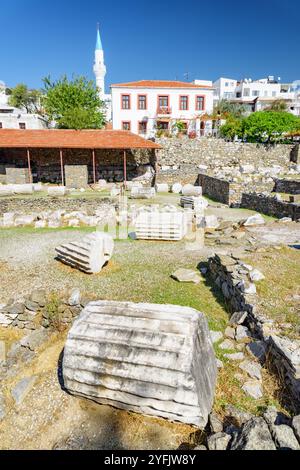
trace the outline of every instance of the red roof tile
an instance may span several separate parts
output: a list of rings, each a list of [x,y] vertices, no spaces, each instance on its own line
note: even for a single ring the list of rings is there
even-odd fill
[[[197,85],[193,83],[177,81],[152,80],[139,80],[141,81],[136,81],[124,83],[112,84],[111,87],[115,87],[138,88],[190,88],[192,89],[197,88],[197,89],[201,88],[212,89],[212,86],[204,85]]]
[[[158,149],[162,147],[158,144],[154,143],[128,131],[116,130],[56,130],[52,129],[38,130],[28,130],[0,129],[0,148],[14,148],[18,147],[25,148],[84,148],[95,149],[99,148],[114,149],[146,148]]]

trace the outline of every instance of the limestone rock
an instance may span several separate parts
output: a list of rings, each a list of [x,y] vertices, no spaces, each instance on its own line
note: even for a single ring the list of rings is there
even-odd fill
[[[0,365],[5,362],[6,358],[6,349],[5,342],[2,340],[0,340]]]
[[[233,351],[235,346],[234,343],[230,340],[227,339],[225,340],[220,344],[219,345],[220,349],[230,350],[232,349]]]
[[[169,185],[166,183],[157,183],[155,186],[156,192],[159,193],[165,192],[165,193],[169,192]]]
[[[239,364],[239,368],[247,372],[250,377],[253,378],[260,380],[262,379],[261,372],[261,367],[259,363],[249,361],[245,361]]]
[[[219,369],[223,368],[224,366],[222,361],[218,359],[216,359],[217,367]]]
[[[20,405],[28,393],[29,393],[33,386],[36,380],[36,376],[32,376],[30,377],[26,377],[20,380],[15,386],[12,390],[11,393],[16,405]]]
[[[64,186],[49,186],[47,189],[47,191],[48,195],[54,197],[61,196],[65,196],[67,192],[67,188]]]
[[[114,243],[112,237],[106,233],[102,232],[94,232],[83,238],[81,242],[71,242],[67,244],[56,247],[57,258],[64,263],[80,270],[86,273],[91,274],[100,272],[104,264],[111,258],[114,246]]]
[[[244,424],[241,431],[234,439],[231,445],[231,450],[276,450],[276,448],[271,435],[268,427],[266,423],[263,418],[259,417],[257,418],[253,418]]]
[[[294,416],[292,420],[292,426],[295,434],[300,444],[300,415],[296,415],[298,416]]]
[[[179,281],[180,282],[192,282],[196,284],[198,284],[201,280],[202,279],[196,271],[190,269],[180,268],[173,273],[171,277]]]
[[[12,189],[15,194],[32,194],[34,190],[33,184],[28,183],[26,184],[16,184],[12,185]]]
[[[200,186],[195,186],[191,184],[187,184],[183,186],[181,192],[183,196],[201,196],[202,194],[202,187]]]
[[[213,401],[217,370],[215,358],[206,319],[203,314],[191,308],[182,306],[110,301],[95,301],[88,304],[75,321],[68,335],[64,351],[63,368],[64,383],[69,392],[92,399],[100,403],[149,415],[159,416],[172,420],[196,425],[202,428],[206,425]]]
[[[234,312],[231,316],[229,321],[229,325],[232,326],[236,326],[243,323],[246,320],[248,313],[249,312],[243,311],[239,312]]]
[[[248,217],[243,223],[244,226],[252,226],[265,224],[265,221],[261,214],[255,214],[255,215]]]
[[[242,325],[238,325],[236,329],[235,338],[238,343],[247,343],[251,342],[251,336],[250,332],[248,328]]]
[[[253,357],[257,359],[262,363],[264,362],[266,354],[267,347],[265,342],[260,340],[256,341],[254,341],[247,344],[246,349],[249,354]]]
[[[149,187],[144,187],[140,188],[140,187],[133,186],[131,190],[130,197],[130,198],[137,199],[153,199],[155,196],[156,192],[154,187],[148,188]]]
[[[218,433],[223,431],[223,425],[217,414],[215,412],[211,412],[209,416],[209,421],[210,429],[212,433]]]
[[[291,427],[286,423],[290,423],[288,417],[277,411],[275,407],[268,407],[263,416],[269,427],[269,429],[277,447],[281,450],[299,450],[300,446],[294,433]]]
[[[178,193],[180,193],[182,189],[182,185],[179,183],[174,183],[171,188],[172,193],[180,194]]]
[[[207,441],[208,449],[211,450],[226,450],[231,439],[231,435],[224,433],[226,432],[219,432],[217,433],[212,435],[208,437]]]
[[[227,328],[226,326],[225,332],[225,336],[229,338],[234,340],[235,338],[235,329],[229,326]]]
[[[223,337],[223,333],[220,331],[216,331],[210,330],[211,338],[212,338],[212,342],[215,343],[222,339]]]
[[[205,227],[209,229],[215,229],[219,227],[219,223],[217,217],[214,215],[208,215],[206,216],[205,217]]]
[[[42,329],[38,329],[30,333],[21,339],[20,342],[21,346],[25,347],[33,351],[37,350],[48,338],[49,334],[46,330]]]
[[[46,304],[46,291],[42,289],[37,289],[33,290],[30,296],[30,300],[33,302],[38,303],[38,304],[40,307],[44,307]]]
[[[225,413],[226,417],[231,418],[234,424],[239,427],[241,426],[253,417],[253,415],[243,410],[238,409],[238,408],[232,405],[226,405],[225,408]]]
[[[228,353],[224,354],[224,358],[225,357],[228,359],[236,361],[239,361],[244,359],[244,354],[242,352],[238,352],[236,353]]]
[[[253,269],[249,274],[250,280],[256,282],[265,279],[265,276],[257,269]]]
[[[261,398],[263,395],[261,388],[261,384],[259,381],[255,380],[250,380],[246,382],[245,382],[243,386],[242,385],[242,390],[247,394],[251,396],[252,398],[257,399]]]
[[[80,305],[80,300],[81,296],[80,291],[78,288],[73,288],[75,289],[72,289],[70,296],[68,300],[68,305],[73,306]]]

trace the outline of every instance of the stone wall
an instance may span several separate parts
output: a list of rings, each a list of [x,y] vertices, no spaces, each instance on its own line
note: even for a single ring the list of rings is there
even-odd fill
[[[27,168],[7,167],[6,168],[6,183],[9,184],[25,184],[30,183],[30,177],[29,172]]]
[[[262,194],[250,193],[243,193],[241,200],[241,207],[257,211],[267,215],[279,218],[285,217],[289,217],[296,221],[296,220],[300,219],[300,205],[298,204],[281,201],[277,200],[275,197],[267,196]]]
[[[292,151],[295,145],[284,145],[268,146],[261,144],[227,142],[222,139],[210,138],[190,139],[185,137],[181,139],[171,138],[164,138],[156,139],[156,142],[162,145],[163,149],[157,151],[157,161],[160,166],[180,166],[184,164],[203,165],[207,166],[208,171],[217,169],[221,169],[225,166],[238,166],[241,164],[251,164],[257,167],[281,165],[284,170],[288,170]]]
[[[61,171],[59,149],[31,149],[31,165],[34,182],[40,181],[42,182],[61,183]],[[95,150],[96,170],[96,179],[105,179],[109,181],[123,181],[123,150],[103,149]],[[139,174],[138,170],[140,166],[150,164],[155,166],[155,154],[153,150],[136,149],[138,150],[127,150],[127,175],[128,181]],[[63,149],[63,165],[87,165],[88,171],[88,182],[93,183],[93,173],[92,154],[91,150],[81,149]],[[8,167],[15,166],[19,168],[28,168],[26,149],[8,149],[2,148],[0,151],[0,166]]]
[[[76,211],[80,208],[81,211],[85,211],[90,215],[94,214],[96,210],[106,205],[110,202],[110,198],[95,199],[85,198],[83,197],[74,199],[66,197],[62,198],[56,197],[47,197],[25,198],[4,198],[0,200],[0,213],[1,217],[4,213],[13,212],[24,214],[38,213],[43,211],[62,210],[69,212]]]
[[[88,172],[87,165],[65,165],[64,168],[65,179],[65,183],[66,187],[71,188],[85,188],[88,184]]]
[[[277,335],[278,331],[274,327],[274,321],[267,318],[259,312],[255,285],[249,279],[249,268],[240,260],[232,256],[216,255],[208,259],[209,272],[210,276],[216,285],[221,289],[231,313],[244,311],[247,315],[243,323],[247,325],[253,333],[263,340],[268,348],[272,359],[272,363],[276,366],[285,384],[290,390],[296,400],[300,403],[300,341],[293,341],[288,338],[283,338]]]
[[[203,174],[199,174],[198,179],[198,183],[202,188],[202,194],[207,196],[212,199],[228,205],[231,203],[230,184],[228,181],[220,179]]]
[[[297,180],[293,179],[276,179],[275,181],[275,185],[274,190],[275,192],[291,194],[300,194],[300,179]]]
[[[293,145],[284,145],[270,146],[245,143],[237,143],[227,142],[222,139],[211,138],[191,139],[185,137],[181,139],[171,138],[156,139],[164,148],[156,152],[157,158],[157,182],[169,182],[180,181],[184,183],[195,183],[195,174],[197,170],[210,176],[236,184],[242,184],[252,191],[271,191],[274,185],[273,178],[279,175],[296,174],[299,170],[296,164],[291,162],[291,153],[294,147]],[[239,199],[232,193],[234,203]]]

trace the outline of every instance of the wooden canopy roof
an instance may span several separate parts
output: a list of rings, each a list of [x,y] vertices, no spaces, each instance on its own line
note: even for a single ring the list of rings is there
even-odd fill
[[[116,130],[59,130],[55,129],[33,130],[0,129],[0,148],[55,148],[106,149],[158,149],[163,148],[158,144],[154,143],[128,131]]]

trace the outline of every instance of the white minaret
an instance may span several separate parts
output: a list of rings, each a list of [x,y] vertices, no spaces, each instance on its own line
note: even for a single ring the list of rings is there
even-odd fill
[[[106,73],[106,67],[104,63],[104,54],[101,41],[99,29],[99,23],[97,26],[97,36],[95,52],[95,57],[94,66],[93,68],[96,79],[96,86],[98,87],[99,91],[100,98],[103,100],[105,97],[105,81],[104,81]]]

